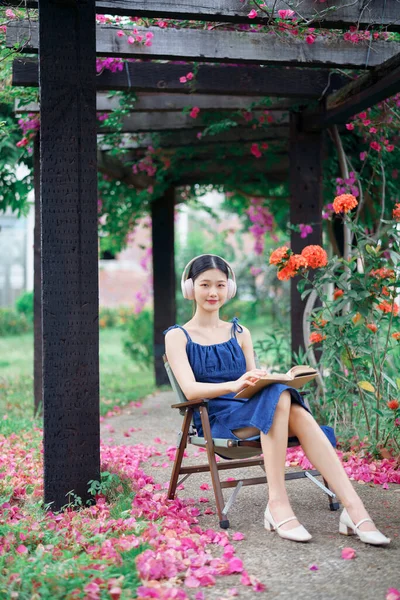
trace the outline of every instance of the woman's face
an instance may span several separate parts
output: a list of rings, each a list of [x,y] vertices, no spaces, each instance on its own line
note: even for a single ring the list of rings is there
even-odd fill
[[[194,293],[197,304],[206,310],[211,311],[221,307],[227,301],[227,276],[219,269],[214,268],[203,272],[194,280]]]

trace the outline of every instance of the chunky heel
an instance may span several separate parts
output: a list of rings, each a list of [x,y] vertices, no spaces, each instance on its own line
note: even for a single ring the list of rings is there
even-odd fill
[[[341,522],[339,524],[339,532],[344,535],[354,535],[354,532],[345,524]]]
[[[269,530],[270,531],[274,531],[275,529],[272,525],[265,516],[264,521],[264,525],[265,529]]]

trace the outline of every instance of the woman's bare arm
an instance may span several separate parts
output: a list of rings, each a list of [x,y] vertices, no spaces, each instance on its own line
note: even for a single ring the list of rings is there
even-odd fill
[[[240,334],[240,342],[246,361],[246,370],[249,371],[256,368],[256,364],[255,360],[253,344],[250,332],[247,328],[243,326],[243,333]]]

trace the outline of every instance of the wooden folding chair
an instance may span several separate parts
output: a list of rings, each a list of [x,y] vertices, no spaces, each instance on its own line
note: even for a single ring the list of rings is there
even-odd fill
[[[219,472],[231,469],[259,466],[264,470],[263,459],[259,457],[262,452],[260,441],[253,441],[212,438],[208,414],[207,405],[209,400],[203,399],[188,401],[184,395],[164,354],[164,363],[171,385],[179,400],[179,404],[174,404],[171,408],[177,408],[183,417],[182,428],[178,435],[177,449],[168,492],[168,498],[172,500],[175,496],[176,488],[193,473],[210,472],[214,492],[220,527],[224,529],[229,528],[228,511],[232,506],[242,486],[261,484],[267,482],[266,476],[248,478],[229,481],[220,481]],[[330,511],[339,510],[339,505],[334,494],[329,488],[324,478],[324,486],[316,477],[321,474],[316,470],[304,470],[306,471],[290,472],[285,474],[285,480],[297,479],[307,477],[328,495]],[[206,448],[208,463],[190,466],[182,466],[183,455],[188,443],[192,444],[198,447]],[[193,423],[193,417],[194,411],[199,411],[203,430],[204,437],[198,436]],[[236,488],[225,504],[222,492],[223,488]],[[292,447],[301,445],[296,438],[288,444]],[[231,459],[224,462],[216,462],[216,454],[225,459]],[[180,475],[184,476],[179,480]]]

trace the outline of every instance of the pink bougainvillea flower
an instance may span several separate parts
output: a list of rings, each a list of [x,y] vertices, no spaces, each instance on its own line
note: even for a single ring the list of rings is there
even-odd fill
[[[392,214],[393,219],[397,221],[400,221],[400,203],[396,203],[394,208]]]
[[[319,569],[319,568],[316,564],[312,564],[311,566],[310,564],[309,570],[314,571],[320,570]]]
[[[342,549],[341,555],[343,559],[348,560],[354,559],[356,556],[356,552],[353,548],[349,547],[346,547]]]
[[[204,483],[200,485],[200,489],[203,490],[209,490],[210,488],[209,489],[209,485],[208,483]]]
[[[191,118],[197,118],[200,112],[200,108],[195,106],[195,107],[192,108],[189,114]]]
[[[354,130],[354,125],[353,123],[349,123],[345,125],[347,130],[350,130],[348,131]]]
[[[307,44],[309,44],[310,45],[314,43],[316,39],[314,35],[309,34],[309,35],[306,36],[306,40]]]
[[[288,9],[280,9],[282,10],[278,10],[278,14],[281,19],[287,19],[292,18],[295,14],[296,13],[292,10]]]
[[[235,532],[232,536],[232,539],[235,541],[240,541],[244,539],[245,537],[243,533],[239,532]]]
[[[193,79],[194,78],[194,74],[192,72],[188,72],[186,76],[186,79],[189,81]]]
[[[381,146],[378,142],[374,141],[373,140],[370,144],[370,147],[374,150],[379,151],[381,150]]]
[[[125,36],[125,32],[123,30],[119,30],[117,33],[118,38],[119,37],[123,37]]]
[[[14,19],[16,18],[16,14],[10,9],[7,9],[5,12],[6,17],[9,19]]]
[[[260,158],[262,155],[258,144],[257,143],[253,143],[251,146],[250,150],[251,154],[257,158]]]
[[[313,230],[312,226],[305,224],[301,224],[299,225],[300,233],[300,237],[304,239],[305,238],[310,234],[314,231]]]
[[[135,38],[132,36],[128,36],[127,41],[128,43],[132,45],[133,44],[135,43]]]
[[[253,19],[257,17],[257,11],[254,9],[253,9],[247,14],[248,18]]]
[[[400,590],[395,588],[389,588],[386,593],[386,600],[400,600]]]

